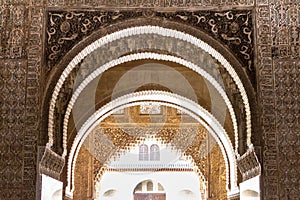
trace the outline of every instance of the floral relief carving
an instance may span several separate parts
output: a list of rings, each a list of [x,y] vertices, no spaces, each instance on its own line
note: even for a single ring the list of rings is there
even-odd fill
[[[19,155],[23,153],[24,137],[25,104],[25,93],[25,88],[24,86],[26,82],[25,76],[26,72],[26,60],[19,61],[9,60],[4,61],[0,60],[0,67],[1,65],[0,76],[1,106],[0,119],[2,124],[0,132],[0,157],[4,159],[0,164],[1,173],[0,180],[1,187],[0,192],[0,199],[9,199],[14,198],[19,199],[22,193],[17,191],[13,194],[13,190],[10,189],[11,186],[17,188],[23,184],[23,175],[24,171],[23,166],[24,158]]]
[[[148,7],[153,8],[153,7],[157,8],[168,7],[182,8],[193,7],[203,7],[224,6],[234,6],[253,5],[255,0],[240,0],[236,1],[228,0],[191,0],[110,0],[112,1],[106,0],[79,0],[81,1],[67,0],[62,1],[56,0],[48,0],[48,5],[53,6],[67,5],[72,6],[80,6],[80,5],[96,7],[104,7],[102,6],[109,7]]]
[[[220,12],[212,11],[202,11],[168,12],[162,12],[147,10],[108,11],[86,11],[85,10],[68,12],[62,11],[48,11],[48,26],[46,32],[46,42],[47,71],[50,71],[64,55],[67,52],[78,42],[92,33],[118,21],[140,17],[151,18],[159,18],[182,22],[193,26],[207,33],[222,43],[234,52],[245,68],[253,84],[255,85],[255,70],[253,66],[253,37],[252,16],[252,12],[247,10],[233,11],[224,11]]]
[[[79,41],[90,34],[97,29],[101,27],[102,28],[114,22],[130,18],[141,16],[141,13],[137,13],[125,11],[124,12],[106,11],[74,11],[70,12],[60,11],[51,11],[48,13],[48,17],[47,38],[46,40],[47,44],[46,55],[47,59],[48,71],[57,63],[63,55],[67,52]]]
[[[10,5],[0,5],[0,28],[7,31],[0,31],[0,58],[6,58],[4,59],[13,58],[26,58],[26,35],[25,31],[26,31],[25,25],[24,18],[26,18],[28,14],[28,9],[26,9],[24,5],[18,5],[14,6]]]
[[[253,84],[255,84],[255,80],[253,79],[255,76],[255,72],[253,60],[253,38],[252,15],[252,11],[241,10],[243,11],[224,11],[220,12],[212,11],[202,11],[186,12],[164,13],[160,13],[156,15],[162,16],[168,19],[173,20],[185,22],[194,26],[207,33],[225,45],[235,53],[243,64]]]
[[[279,184],[281,189],[280,192],[280,198],[285,199],[296,199],[299,192],[299,188],[293,187],[299,180],[299,175],[297,175],[293,178],[287,178],[287,174],[292,177],[294,173],[299,173],[299,167],[300,151],[299,147],[300,143],[299,138],[300,134],[300,129],[298,117],[300,110],[300,105],[298,99],[300,95],[299,89],[300,75],[300,60],[279,60],[275,62],[276,67],[275,74],[275,86],[276,96],[275,100],[276,106],[276,112],[278,113],[276,116],[276,128],[281,135],[278,139],[278,145],[279,149],[278,153],[279,159],[279,177],[280,181]],[[289,192],[287,192],[286,184],[289,186]]]
[[[31,82],[27,77],[31,75],[29,71],[27,56],[27,41],[28,37],[27,32],[29,28],[27,21],[28,15],[28,10],[27,2],[23,1],[14,1],[13,6],[11,1],[0,1],[0,92],[0,116],[1,127],[0,134],[0,157],[4,159],[0,164],[1,171],[0,184],[0,199],[35,199],[36,162],[35,160],[36,156],[35,152],[36,144],[32,137],[37,137],[38,133],[38,128],[31,129],[28,122],[33,119],[30,113],[39,114],[35,110],[29,111],[28,106],[32,101],[29,97],[29,86]],[[34,96],[39,96],[39,92],[35,92]],[[40,30],[39,35],[43,34]],[[36,118],[32,120],[38,121]]]
[[[294,182],[300,178],[292,179],[286,177],[291,177],[297,170],[297,162],[299,159],[299,122],[298,118],[299,112],[299,81],[299,24],[299,3],[295,1],[273,1],[268,4],[262,4],[257,8],[258,14],[257,26],[258,56],[258,62],[260,94],[261,103],[263,108],[262,113],[264,148],[263,155],[264,159],[264,198],[269,199],[296,199],[300,189],[295,186]]]

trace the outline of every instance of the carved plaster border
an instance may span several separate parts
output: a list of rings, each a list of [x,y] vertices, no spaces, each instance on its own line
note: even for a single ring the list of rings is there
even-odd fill
[[[74,105],[76,101],[80,94],[88,84],[98,76],[107,70],[120,64],[132,61],[146,59],[162,60],[167,61],[171,61],[182,65],[196,72],[202,76],[210,82],[216,89],[219,92],[228,108],[232,121],[234,129],[235,141],[235,148],[236,154],[238,147],[238,133],[237,122],[233,107],[230,101],[225,92],[219,83],[207,72],[196,65],[183,59],[173,56],[162,54],[152,53],[146,52],[148,53],[139,53],[127,55],[111,61],[105,64],[98,68],[87,77],[79,86],[75,91],[72,96],[71,100],[69,101],[67,109],[64,117],[63,128],[63,157],[67,156],[67,133],[69,118]]]
[[[232,144],[225,130],[215,118],[205,109],[195,102],[179,95],[163,91],[143,91],[125,95],[114,100],[103,106],[97,111],[83,124],[74,140],[68,160],[67,173],[67,180],[66,195],[72,198],[74,190],[74,170],[76,165],[76,161],[80,148],[88,134],[102,121],[116,111],[129,107],[139,105],[145,101],[159,101],[163,105],[170,106],[183,111],[188,114],[204,126],[215,139],[220,147],[225,162],[226,170],[226,184],[229,197],[230,196],[238,194],[239,190],[237,184],[237,162]],[[231,188],[228,188],[229,180]]]
[[[47,146],[51,148],[53,145],[53,134],[54,112],[55,107],[57,98],[61,88],[64,82],[70,73],[76,66],[76,65],[88,55],[98,48],[115,40],[129,36],[143,34],[156,34],[168,37],[171,37],[183,40],[189,42],[194,45],[197,46],[214,57],[222,64],[232,77],[240,92],[242,97],[246,113],[247,145],[251,147],[251,118],[250,107],[246,91],[241,81],[233,67],[230,64],[222,55],[209,45],[201,40],[195,37],[185,33],[170,29],[156,26],[139,26],[121,30],[105,36],[97,40],[88,46],[75,56],[65,69],[59,79],[54,89],[50,103],[49,110],[48,133],[49,140]]]

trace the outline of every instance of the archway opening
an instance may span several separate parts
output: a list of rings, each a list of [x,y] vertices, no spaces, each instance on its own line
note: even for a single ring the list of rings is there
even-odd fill
[[[133,107],[141,103],[136,101],[150,100],[156,102],[162,101],[175,107],[183,108],[187,110],[204,124],[205,128],[210,130],[214,135],[223,156],[226,168],[226,182],[225,187],[227,187],[229,196],[238,192],[237,185],[236,154],[238,158],[239,137],[243,138],[242,145],[246,144],[251,148],[251,122],[250,109],[247,94],[243,85],[240,79],[233,68],[221,54],[202,41],[190,35],[178,31],[165,28],[148,26],[142,26],[125,29],[104,37],[87,47],[72,60],[64,71],[55,87],[50,104],[49,121],[49,140],[47,147],[51,148],[55,145],[54,149],[58,152],[62,154],[63,159],[68,156],[67,182],[66,194],[72,195],[74,188],[74,171],[77,164],[76,160],[81,149],[82,144],[86,137],[98,123],[102,121],[115,111],[120,111],[120,107],[124,108]],[[223,126],[219,126],[220,120],[219,115],[211,110],[207,112],[203,107],[207,101],[199,106],[203,109],[200,109],[196,106],[198,102],[194,104],[187,99],[184,100],[189,106],[184,105],[178,101],[177,97],[172,96],[172,101],[163,99],[164,95],[159,94],[157,99],[156,94],[152,94],[150,99],[140,96],[136,99],[134,95],[125,97],[137,100],[129,101],[122,99],[122,92],[126,95],[131,91],[122,91],[118,94],[122,103],[115,102],[117,106],[112,105],[104,106],[104,104],[113,100],[112,96],[108,96],[107,102],[99,106],[99,111],[89,113],[86,117],[92,116],[88,119],[81,122],[78,127],[79,132],[74,134],[72,138],[68,138],[70,135],[68,131],[70,123],[69,117],[72,112],[74,118],[74,104],[79,96],[88,91],[86,88],[96,77],[102,76],[105,71],[120,64],[131,63],[137,60],[159,60],[159,62],[172,62],[188,68],[205,79],[205,83],[211,83],[209,87],[217,91],[221,98],[217,100],[213,98],[217,103],[220,100],[224,103],[231,119],[227,123],[233,125],[233,137],[229,138]],[[160,48],[166,48],[155,43],[155,53],[140,51],[143,47],[138,45],[132,47],[142,53],[127,52],[120,54],[113,54],[117,57],[99,61],[94,59],[106,48],[106,43],[116,42],[127,43],[131,36],[135,38],[137,34],[141,38],[148,37],[154,43],[151,39],[154,34],[166,41],[173,40],[181,43],[185,43],[186,48],[190,47],[199,53],[199,57],[192,57],[196,64],[189,62],[190,56],[185,54],[189,51],[183,51],[180,57],[176,49],[170,50],[168,46],[166,50],[171,52],[165,54],[157,53]],[[230,84],[232,82],[239,96],[240,103],[238,105],[242,107],[233,109],[230,97],[226,90]],[[74,94],[71,94],[69,103],[65,104],[66,109],[57,106],[64,102],[63,95],[69,83],[74,86]],[[75,77],[78,69],[82,70],[81,65],[90,67],[89,72],[81,77],[78,83],[70,81],[75,71]],[[62,129],[63,138],[58,139],[52,136],[55,129]],[[237,124],[235,116],[240,109],[242,114],[242,123]],[[53,115],[57,113],[61,115],[61,121],[56,125],[53,119]],[[226,71],[225,76],[230,77],[228,83],[220,73],[219,67]],[[153,154],[151,158],[155,160],[158,154]],[[246,146],[242,146],[241,152],[244,152]],[[182,97],[191,98],[183,93]],[[61,108],[63,113],[58,113],[60,110],[55,107]],[[238,131],[242,133],[246,133],[247,136],[239,134]],[[234,142],[235,150],[231,147]],[[149,89],[154,89],[152,84]],[[73,141],[73,147],[69,146]],[[82,111],[78,114],[85,114]],[[240,130],[237,129],[239,124]],[[62,97],[58,96],[62,93]],[[192,83],[193,86],[197,84]]]
[[[116,112],[108,117],[97,125],[85,140],[78,155],[75,171],[75,182],[74,199],[80,199],[82,195],[86,195],[80,187],[84,185],[84,180],[88,181],[88,177],[95,177],[95,185],[90,188],[94,193],[97,198],[103,197],[104,193],[112,188],[117,191],[114,194],[130,200],[135,197],[147,196],[146,194],[134,196],[133,192],[138,183],[144,180],[152,180],[153,186],[149,184],[143,187],[153,188],[162,199],[163,197],[159,191],[159,182],[163,186],[165,193],[166,199],[184,199],[189,195],[189,198],[206,199],[210,196],[214,196],[218,199],[227,198],[226,173],[226,169],[225,160],[221,148],[207,130],[196,120],[181,110],[170,107],[157,102],[152,105],[160,105],[160,113],[155,107],[155,111],[149,108],[146,115],[143,110],[143,106],[132,106]],[[127,118],[130,117],[134,118],[139,122],[134,124],[126,123],[121,118]],[[152,118],[152,124],[144,123],[148,117]],[[186,191],[187,189],[193,192],[188,194],[180,191]],[[91,169],[88,176],[86,169]],[[151,155],[157,159],[150,159]],[[115,195],[114,199],[119,199]],[[208,187],[211,189],[209,194]],[[98,168],[92,168],[98,165]],[[117,139],[121,138],[122,142]],[[85,173],[85,177],[81,175]],[[90,165],[86,166],[88,162]]]

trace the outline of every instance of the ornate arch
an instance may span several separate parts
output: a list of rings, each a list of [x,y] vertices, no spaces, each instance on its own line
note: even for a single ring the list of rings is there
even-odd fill
[[[63,146],[64,150],[63,157],[67,155],[67,138],[68,120],[74,105],[81,92],[83,91],[90,82],[105,71],[119,64],[136,60],[148,59],[163,60],[170,61],[181,64],[186,67],[191,69],[201,75],[213,85],[217,90],[220,94],[224,101],[230,113],[231,118],[233,123],[235,138],[235,150],[237,153],[238,143],[238,132],[237,127],[236,116],[234,112],[233,107],[226,93],[220,84],[209,74],[204,70],[192,63],[177,57],[162,54],[152,53],[140,53],[136,54],[129,54],[131,55],[121,57],[115,60],[113,60],[101,66],[91,73],[78,87],[74,92],[68,104],[63,123],[64,124],[63,131]]]
[[[175,38],[192,44],[210,54],[221,63],[222,66],[226,69],[233,79],[237,86],[242,97],[244,104],[244,109],[246,113],[247,140],[248,146],[251,146],[251,118],[250,107],[246,91],[242,83],[234,69],[226,59],[219,53],[208,44],[190,35],[174,30],[160,27],[152,26],[144,26],[140,27],[135,27],[122,30],[111,34],[99,39],[87,47],[82,51],[72,60],[64,71],[55,87],[50,104],[49,113],[48,133],[49,139],[48,145],[50,148],[53,144],[53,129],[54,119],[53,114],[55,109],[56,101],[62,86],[69,75],[79,62],[85,58],[85,57],[93,52],[102,45],[107,44],[118,39],[135,35],[156,34],[161,35],[166,37]]]
[[[67,179],[68,181],[66,189],[66,195],[72,197],[74,186],[74,171],[76,164],[76,159],[80,149],[85,139],[88,135],[95,127],[100,122],[113,113],[124,108],[138,105],[145,101],[159,101],[161,105],[167,105],[184,111],[204,126],[215,139],[221,149],[225,163],[227,176],[226,183],[227,181],[228,196],[235,195],[239,192],[237,185],[237,163],[233,147],[229,138],[224,129],[214,117],[206,110],[196,103],[184,97],[172,93],[160,91],[143,91],[140,92],[129,94],[118,98],[105,105],[96,112],[87,120],[79,131],[73,143],[68,160],[67,173]],[[230,189],[229,187],[230,182]]]
[[[252,147],[251,137],[252,125],[250,106],[256,106],[253,100],[255,97],[251,82],[242,68],[240,62],[218,43],[214,44],[215,40],[206,36],[198,30],[193,29],[189,26],[182,24],[177,28],[178,23],[171,22],[153,23],[152,18],[149,23],[148,20],[143,19],[138,23],[131,21],[125,25],[118,24],[117,26],[108,27],[104,34],[103,30],[96,32],[80,43],[74,49],[67,53],[65,57],[59,62],[58,66],[66,66],[68,67],[53,71],[48,75],[47,90],[46,95],[52,95],[49,107],[45,113],[49,114],[48,125],[48,134],[49,140],[46,149],[51,149],[54,141],[53,128],[56,122],[54,118],[54,114],[57,107],[57,101],[64,85],[67,84],[72,74],[81,63],[89,63],[100,50],[106,45],[111,45],[115,42],[127,39],[131,37],[144,36],[158,36],[161,38],[173,39],[192,46],[197,52],[202,51],[212,59],[217,61],[212,63],[219,63],[223,71],[225,71],[225,78],[216,76],[213,72],[208,70],[208,68],[202,70],[211,76],[210,80],[219,84],[219,86],[214,85],[218,91],[226,91],[224,97],[229,97],[230,101],[225,100],[229,106],[233,94],[228,94],[227,90],[228,85],[234,85],[240,96],[242,109],[246,119],[245,123],[247,135],[247,142],[248,147]],[[176,57],[180,60],[178,53],[167,48],[162,52],[166,55]],[[145,51],[142,47],[137,47],[136,52],[127,52],[124,54],[141,55],[137,53],[140,50]],[[125,56],[120,55],[114,59],[107,60],[107,63],[120,59],[122,62]],[[64,150],[62,159],[60,158],[60,162],[64,162],[67,152]],[[76,87],[81,84],[76,85],[72,83],[73,88],[79,91],[84,88]],[[194,55],[186,60],[184,56],[181,60],[194,61]],[[91,71],[80,83],[82,83],[87,80],[88,75],[94,76]],[[227,75],[229,82],[222,83]],[[147,53],[157,52],[156,48]],[[66,104],[70,104],[74,103],[74,99]],[[101,63],[97,63],[96,67],[102,66]],[[140,24],[149,24],[148,26],[140,26]],[[47,102],[44,102],[44,108],[48,104]],[[52,80],[57,78],[53,85]],[[65,120],[64,127],[68,126]],[[68,108],[67,113],[73,108]],[[219,69],[215,65],[213,69]],[[233,108],[233,114],[237,111]],[[100,37],[96,34],[101,32]],[[64,134],[63,142],[66,139]],[[243,134],[242,131],[238,135]],[[206,38],[205,41],[201,39]],[[189,62],[192,64],[197,63]],[[59,157],[59,155],[54,156]]]

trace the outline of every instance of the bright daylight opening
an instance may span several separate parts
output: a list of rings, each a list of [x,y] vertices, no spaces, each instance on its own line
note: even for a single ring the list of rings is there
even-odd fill
[[[227,197],[226,184],[226,165],[220,147],[204,126],[187,114],[177,109],[156,103],[142,105],[129,107],[113,114],[97,125],[85,140],[80,150],[76,162],[74,199],[79,198],[87,187],[92,192],[95,200],[201,200],[208,199],[210,193],[221,199]]]

